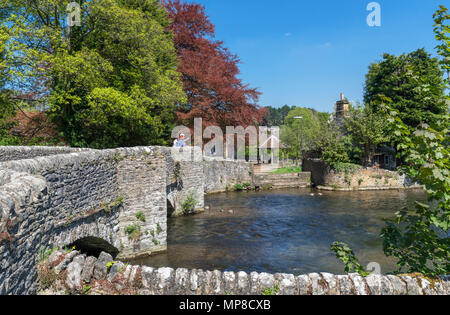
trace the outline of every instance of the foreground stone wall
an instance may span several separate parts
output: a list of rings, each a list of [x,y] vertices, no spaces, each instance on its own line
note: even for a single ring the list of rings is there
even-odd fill
[[[361,168],[354,172],[344,173],[346,172],[337,172],[330,168],[326,163],[321,160],[311,159],[305,159],[303,162],[303,170],[311,173],[311,178],[314,185],[319,189],[336,190],[377,190],[394,189],[417,188],[422,187],[413,183],[407,178],[407,177],[396,172],[382,169],[370,168]]]
[[[204,190],[206,194],[224,192],[233,189],[234,185],[239,184],[248,183],[253,184],[253,176],[254,172],[252,163],[240,161],[218,160],[205,160],[203,163],[203,169],[205,185]]]
[[[85,287],[89,288],[88,294],[125,294],[158,295],[166,294],[177,295],[334,295],[446,295],[450,294],[450,282],[448,278],[436,279],[431,279],[418,275],[387,276],[373,275],[364,278],[358,274],[340,275],[334,275],[326,273],[314,273],[306,275],[256,273],[210,271],[164,268],[157,268],[126,265],[120,262],[111,263],[112,257],[103,252],[98,259],[73,252],[69,254],[62,252],[55,252],[50,257],[41,267],[43,275],[54,279],[52,284],[42,288],[41,294],[63,294],[67,293],[78,294],[86,293]]]

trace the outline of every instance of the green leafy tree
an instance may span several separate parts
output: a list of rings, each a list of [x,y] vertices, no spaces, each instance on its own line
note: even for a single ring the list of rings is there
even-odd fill
[[[406,269],[410,272],[419,272],[431,275],[442,275],[450,273],[450,236],[449,232],[450,222],[450,153],[448,146],[450,142],[449,115],[441,115],[435,125],[437,129],[432,128],[427,124],[423,124],[415,130],[411,130],[409,126],[401,120],[401,114],[394,109],[387,107],[387,111],[390,116],[389,120],[394,129],[394,134],[397,138],[399,154],[406,161],[403,172],[411,178],[425,186],[428,196],[428,204],[416,202],[416,209],[399,211],[395,219],[388,221],[382,232],[384,250],[387,255],[397,257],[399,270]],[[450,29],[449,25],[450,17],[446,8],[442,6],[434,15],[436,39],[442,44],[438,46],[438,54],[442,57],[441,62],[442,68],[447,71],[450,67]],[[450,82],[446,80],[448,88]]]
[[[267,107],[269,109],[267,113],[263,119],[263,125],[266,126],[272,127],[273,126],[280,126],[284,124],[286,116],[288,115],[291,110],[295,108],[294,106],[283,105],[281,108]]]
[[[353,162],[352,157],[352,153],[354,149],[352,138],[348,136],[343,136],[340,130],[332,125],[325,128],[321,133],[316,147],[316,151],[319,157],[334,169],[338,169],[338,165]]]
[[[9,39],[9,36],[6,27],[2,26],[0,28],[0,145],[13,145],[18,143],[18,139],[10,135],[9,131],[11,127],[11,123],[9,122],[9,118],[12,117],[15,111],[14,105],[11,99],[11,92],[5,87],[8,77],[8,67],[6,57],[6,44]],[[0,11],[0,20],[3,20],[7,15],[5,11]]]
[[[389,129],[385,119],[385,115],[379,112],[374,112],[372,107],[366,106],[352,109],[350,115],[345,122],[345,127],[348,134],[350,134],[355,144],[363,148],[361,158],[362,165],[367,166],[371,163],[371,158],[375,152],[376,148],[381,144],[390,142]]]
[[[444,95],[445,87],[438,59],[431,57],[424,49],[420,49],[407,54],[403,54],[399,56],[384,54],[381,62],[372,64],[366,77],[364,100],[366,104],[373,106],[376,112],[380,109],[376,101],[383,96],[389,98],[392,102],[392,107],[400,113],[401,120],[408,126],[416,128],[424,122],[434,127],[440,115],[447,113]]]
[[[441,43],[436,47],[439,54],[442,58],[440,62],[442,68],[447,74],[446,78],[446,82],[447,86],[450,86],[450,31],[450,24],[449,26],[450,15],[447,8],[441,5],[439,9],[434,15],[435,22],[434,29],[436,40]]]
[[[303,152],[313,148],[317,140],[321,130],[325,127],[321,125],[320,118],[311,111],[310,109],[297,107],[291,110],[286,117],[285,124],[281,126],[280,136],[282,143],[288,146],[289,148],[290,155],[295,157],[298,161],[301,157]],[[295,117],[304,117],[301,119],[295,119]]]
[[[7,46],[15,90],[26,92],[32,91],[34,96],[46,108],[66,140],[73,146],[86,146],[100,148],[157,144],[166,144],[173,122],[175,105],[186,101],[179,75],[176,70],[177,59],[171,33],[166,31],[170,22],[165,11],[156,0],[94,0],[81,2],[81,26],[68,28],[66,24],[66,8],[69,1],[44,0],[40,1],[6,0],[11,13],[1,26],[7,26],[11,38]]]
[[[398,212],[395,219],[388,220],[382,231],[384,253],[388,256],[393,256],[397,258],[399,271],[405,268],[409,272],[419,272],[431,275],[441,275],[450,273],[450,239],[449,235],[450,219],[450,165],[448,145],[449,141],[449,116],[442,117],[440,122],[442,130],[438,131],[425,124],[413,132],[399,117],[399,113],[391,109],[389,119],[395,129],[395,135],[400,144],[398,146],[399,154],[406,162],[403,171],[411,179],[424,185],[428,194],[429,204],[417,203],[415,209],[411,210],[406,209]]]

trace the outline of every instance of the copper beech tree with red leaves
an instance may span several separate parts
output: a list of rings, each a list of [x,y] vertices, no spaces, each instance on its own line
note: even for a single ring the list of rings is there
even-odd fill
[[[166,0],[162,3],[166,8],[172,21],[170,28],[174,35],[174,40],[179,60],[178,70],[182,73],[184,88],[188,98],[188,103],[176,109],[179,122],[192,127],[194,118],[203,118],[203,126],[217,125],[221,127],[230,126],[241,126],[258,125],[267,111],[257,104],[260,93],[255,89],[249,87],[237,77],[240,72],[238,66],[240,59],[223,46],[223,42],[215,40],[215,27],[208,18],[202,5],[193,3],[182,3],[178,0]]]

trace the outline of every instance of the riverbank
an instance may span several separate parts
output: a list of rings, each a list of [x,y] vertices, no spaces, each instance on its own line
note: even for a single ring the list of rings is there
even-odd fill
[[[415,185],[413,186],[397,186],[375,187],[377,186],[369,187],[351,187],[349,188],[333,186],[332,187],[328,186],[320,186],[314,187],[318,190],[327,191],[338,191],[342,192],[361,191],[379,191],[400,190],[420,190],[424,191],[424,187],[420,185]]]
[[[303,162],[303,169],[311,173],[311,179],[314,187],[320,190],[347,191],[359,191],[382,190],[417,189],[423,189],[423,186],[413,182],[411,179],[397,172],[378,168],[363,167],[358,165],[350,164],[343,168],[343,170],[335,170],[323,161],[318,159],[305,159]]]

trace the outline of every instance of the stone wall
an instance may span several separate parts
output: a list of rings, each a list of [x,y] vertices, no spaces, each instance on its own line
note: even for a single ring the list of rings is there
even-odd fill
[[[175,161],[173,157],[180,152],[172,152],[172,150],[184,150],[188,153],[191,148],[185,148],[181,149],[177,148],[164,148],[162,152],[166,159],[166,193],[169,206],[168,211],[170,216],[179,216],[184,214],[183,203],[189,198],[193,198],[196,203],[193,212],[199,212],[204,211],[204,190],[205,184],[204,167],[202,161],[195,161],[192,156],[188,155],[185,160],[182,159]]]
[[[204,190],[207,194],[222,192],[233,189],[235,184],[239,184],[248,183],[253,184],[253,176],[254,172],[252,163],[240,161],[218,160],[205,160],[203,163],[203,169],[205,185]]]
[[[0,150],[0,162],[32,158],[60,154],[80,152],[90,150],[88,149],[82,149],[66,147],[56,147],[34,146],[2,146]]]
[[[302,172],[298,173],[274,174],[254,174],[254,183],[255,187],[262,189],[292,188],[306,188],[311,186],[311,173],[307,172]]]
[[[119,240],[120,258],[134,258],[167,250],[167,213],[166,190],[166,162],[164,154],[162,152],[163,148],[157,147],[149,147],[140,149],[122,149],[123,153],[118,157],[117,172],[117,185],[118,195],[122,197],[124,210],[120,213],[119,220]],[[127,232],[133,229],[138,230],[133,233]]]
[[[167,245],[166,238],[167,233],[165,185],[166,181],[165,158],[161,153],[162,148],[134,148],[101,151],[91,150],[84,152],[47,156],[30,159],[4,162],[0,163],[0,260],[0,293],[5,294],[33,293],[36,289],[36,262],[42,249],[57,247],[62,248],[85,238],[92,238],[100,240],[119,251],[123,257],[140,255],[165,250]],[[137,212],[142,212],[145,218],[145,222],[138,219]],[[137,227],[132,234],[125,230],[130,226]]]
[[[60,274],[48,288],[43,288],[40,294],[86,294],[84,288],[89,287],[88,295],[109,294],[171,295],[324,295],[450,295],[450,279],[444,277],[440,279],[431,279],[418,275],[387,276],[377,275],[371,275],[365,278],[358,274],[340,275],[334,275],[327,273],[314,273],[305,275],[256,273],[210,271],[164,268],[157,268],[126,265],[120,262],[111,263],[112,257],[103,252],[98,259],[73,252],[69,254],[62,252],[55,252],[49,257],[48,261],[42,264],[40,270],[48,275]],[[67,272],[60,271],[67,265]]]
[[[324,161],[313,159],[305,159],[303,162],[303,170],[311,172],[312,183],[320,189],[333,190],[379,190],[394,189],[417,188],[422,187],[413,183],[407,178],[407,177],[396,172],[382,169],[372,168],[364,168],[362,167],[358,170],[347,172],[337,172],[329,167]]]

